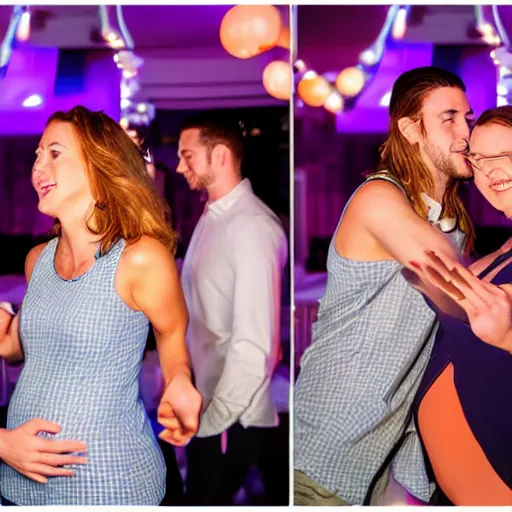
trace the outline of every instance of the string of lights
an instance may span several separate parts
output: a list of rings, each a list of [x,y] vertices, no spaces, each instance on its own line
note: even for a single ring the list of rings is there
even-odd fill
[[[294,84],[299,103],[314,107],[322,107],[333,113],[349,110],[355,106],[357,99],[370,84],[378,70],[390,39],[399,40],[405,36],[410,5],[392,5],[388,9],[382,29],[372,44],[360,53],[356,64],[342,70],[335,76],[331,73],[320,74],[300,58],[295,59],[293,68],[287,60],[273,60],[264,69],[262,75],[263,86],[271,96],[284,101],[289,101]],[[290,50],[290,32],[277,8],[271,5],[236,5],[225,14],[220,27],[220,40],[226,51],[237,58],[248,59],[278,46]],[[134,43],[124,20],[121,4],[114,7],[102,5],[98,7],[101,35],[108,45],[116,52],[113,57],[116,64],[122,71],[120,83],[121,109],[121,125],[127,126],[149,125],[155,117],[155,106],[146,102],[135,102],[134,98],[140,90],[139,71],[145,61],[134,53]],[[475,26],[484,42],[493,48],[490,55],[497,68],[497,105],[512,103],[512,44],[500,17],[498,5],[484,6],[475,6]],[[26,42],[30,37],[31,10],[27,5],[16,5],[13,9],[6,33],[0,45],[0,80],[5,76],[16,42]],[[115,9],[116,28],[110,21],[111,9]],[[37,100],[30,98],[31,106]]]
[[[357,64],[346,68],[333,77],[332,73],[319,74],[301,59],[297,59],[294,63],[293,69],[297,86],[297,96],[300,107],[304,104],[313,107],[322,107],[333,113],[347,111],[355,106],[357,99],[370,84],[377,72],[390,39],[399,40],[404,37],[407,29],[407,19],[411,5],[394,5],[388,8],[386,19],[380,32],[374,42],[359,55]],[[493,48],[490,55],[497,67],[498,78],[497,87],[497,105],[510,104],[512,101],[512,59],[510,39],[500,19],[498,6],[492,5],[492,20],[486,17],[484,6],[475,6],[475,25],[484,42]]]
[[[120,124],[136,138],[137,134],[133,127],[142,126],[148,126],[153,120],[155,116],[155,108],[153,104],[144,102],[135,102],[134,98],[140,90],[139,71],[145,61],[134,52],[134,42],[125,22],[121,4],[115,7],[117,29],[113,28],[110,22],[110,7],[102,5],[98,7],[99,11],[100,23],[102,37],[112,48],[117,50],[113,57],[118,68],[122,70],[120,83],[121,109],[121,117]]]
[[[115,52],[113,58],[118,68],[122,71],[120,81],[120,95],[121,125],[126,128],[150,124],[155,116],[155,106],[146,102],[134,102],[134,97],[140,90],[139,71],[145,61],[134,53],[134,43],[123,17],[122,5],[115,6],[115,27],[111,20],[111,7],[103,5],[98,7],[101,36],[105,41]],[[0,45],[0,79],[5,77],[10,60],[17,43],[23,43],[29,40],[31,28],[31,10],[29,5],[17,5],[13,8],[6,33]],[[39,106],[43,100],[39,95],[33,95],[23,101],[23,106],[28,107]]]

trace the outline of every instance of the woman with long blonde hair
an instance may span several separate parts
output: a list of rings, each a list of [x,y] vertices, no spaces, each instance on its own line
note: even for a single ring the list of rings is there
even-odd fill
[[[36,152],[31,181],[39,197],[38,210],[55,219],[51,240],[32,249],[26,259],[27,292],[19,315],[6,322],[1,310],[0,355],[11,360],[24,360],[24,366],[9,406],[7,427],[13,429],[33,418],[43,418],[60,426],[60,431],[39,435],[62,440],[77,440],[86,444],[86,461],[62,467],[54,459],[34,452],[32,458],[17,466],[2,465],[0,483],[2,498],[18,505],[159,505],[165,493],[165,464],[139,394],[138,380],[149,323],[154,327],[165,388],[159,408],[159,420],[166,428],[161,435],[162,439],[179,446],[184,446],[197,431],[202,398],[192,384],[189,358],[185,343],[188,316],[173,255],[177,236],[167,223],[168,209],[156,193],[139,149],[116,122],[102,112],[92,112],[83,107],[76,107],[68,112],[58,112],[50,117]]]

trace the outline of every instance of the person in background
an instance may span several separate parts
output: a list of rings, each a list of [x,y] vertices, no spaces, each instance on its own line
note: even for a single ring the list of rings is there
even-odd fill
[[[177,172],[183,175],[191,189],[205,191],[208,203],[196,227],[185,256],[182,271],[182,283],[190,319],[187,335],[195,383],[204,400],[201,422],[197,435],[187,447],[186,503],[190,505],[229,505],[261,453],[269,429],[278,425],[278,416],[270,395],[270,382],[279,357],[281,280],[287,257],[287,239],[278,218],[253,192],[249,181],[241,176],[244,141],[239,124],[209,111],[183,121],[180,134]]]

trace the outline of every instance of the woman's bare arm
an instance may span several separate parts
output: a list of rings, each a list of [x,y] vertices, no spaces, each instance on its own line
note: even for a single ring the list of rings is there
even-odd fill
[[[5,310],[0,308],[0,356],[10,362],[18,362],[22,361],[24,357],[19,336],[19,315],[14,316],[10,314]],[[25,275],[27,283],[30,281],[33,269],[38,258],[46,244],[40,244],[29,251],[25,261]]]

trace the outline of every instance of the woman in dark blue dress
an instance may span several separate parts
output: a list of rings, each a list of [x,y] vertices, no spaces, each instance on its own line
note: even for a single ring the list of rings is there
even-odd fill
[[[473,266],[472,271],[441,254],[429,254],[427,264],[419,267],[418,272],[429,277],[430,282],[452,299],[451,315],[440,313],[440,326],[431,358],[418,391],[413,413],[424,451],[429,472],[438,489],[435,495],[438,504],[469,505],[512,505],[512,285],[512,251],[509,242],[498,252]],[[507,106],[484,112],[477,122],[471,138],[471,153],[468,158],[474,170],[475,184],[490,203],[508,217],[512,218],[512,107]]]

